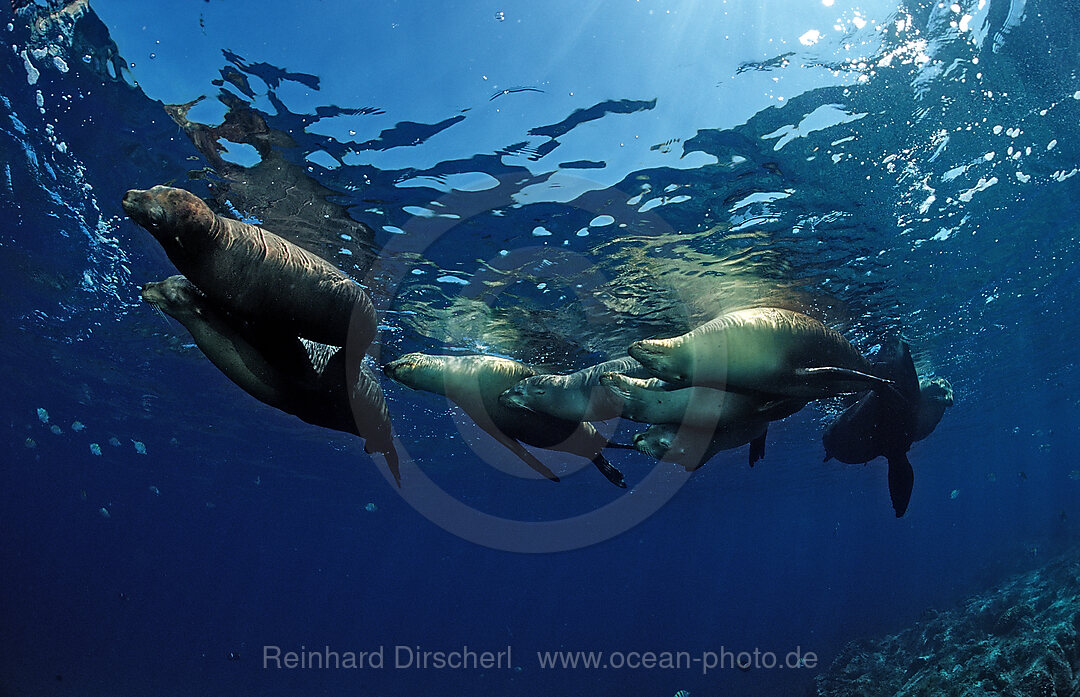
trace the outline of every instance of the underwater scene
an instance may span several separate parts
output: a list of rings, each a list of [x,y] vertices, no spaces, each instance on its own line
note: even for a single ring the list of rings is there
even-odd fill
[[[0,364],[4,378],[0,488],[0,697],[153,695],[874,696],[1080,695],[1080,322],[1080,2],[1069,0],[557,0],[541,2],[15,0],[0,7],[5,56],[0,77]]]

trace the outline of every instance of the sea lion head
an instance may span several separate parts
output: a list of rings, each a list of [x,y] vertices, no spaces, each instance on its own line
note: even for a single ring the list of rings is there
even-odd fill
[[[562,376],[550,375],[536,375],[522,380],[500,394],[499,400],[504,406],[515,407],[530,411],[538,411],[547,413],[552,402],[561,394],[552,389],[556,380]]]
[[[942,377],[938,377],[931,380],[924,379],[920,381],[920,391],[924,399],[928,401],[937,402],[947,407],[952,406],[954,402],[954,391],[949,381]]]
[[[383,366],[384,373],[395,381],[413,389],[434,392],[442,394],[445,390],[444,374],[446,369],[446,356],[438,356],[425,354],[417,352],[405,355]]]
[[[665,459],[672,445],[674,435],[670,429],[650,427],[646,431],[636,434],[633,439],[633,445],[638,451],[658,460]]]
[[[175,247],[183,249],[212,229],[216,216],[202,200],[186,190],[159,185],[147,190],[128,190],[122,201],[122,208],[135,222],[149,231],[168,251]]]
[[[193,314],[197,314],[205,299],[201,291],[185,277],[181,275],[174,275],[162,281],[146,283],[141,289],[141,295],[142,299],[156,309],[177,319]]]
[[[535,375],[535,370],[514,360],[488,355],[432,355],[420,353],[410,353],[384,366],[384,372],[394,380],[414,389],[431,392],[454,398],[461,397],[497,400],[498,395],[520,380]]]
[[[712,442],[712,435],[704,430],[686,428],[676,424],[654,424],[643,432],[635,435],[633,443],[637,450],[656,459],[680,465],[689,471],[697,469],[718,451]]]

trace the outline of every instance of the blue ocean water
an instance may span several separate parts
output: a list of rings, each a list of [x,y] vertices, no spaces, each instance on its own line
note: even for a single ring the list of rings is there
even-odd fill
[[[2,293],[5,459],[0,478],[0,695],[233,694],[769,695],[803,694],[848,640],[894,630],[1076,545],[1078,496],[1077,254],[1080,88],[1077,3],[1009,0],[938,3],[561,2],[534,8],[477,3],[463,9],[418,2],[384,4],[204,2],[157,12],[142,2],[39,3],[0,17],[7,45],[0,94]],[[406,463],[400,492],[357,438],[312,427],[250,399],[201,356],[184,329],[139,301],[139,285],[176,273],[158,244],[119,209],[124,190],[165,183],[189,188],[237,217],[273,221],[368,286],[382,317],[372,366],[410,351],[492,353],[566,371],[621,354],[632,340],[679,333],[730,307],[766,299],[806,309],[869,353],[892,332],[911,342],[921,374],[948,377],[957,399],[935,432],[910,450],[917,481],[908,515],[892,516],[882,459],[861,467],[822,461],[821,432],[842,403],[820,402],[771,427],[766,460],[747,469],[745,448],[722,453],[689,478],[636,452],[610,451],[632,489],[616,490],[580,459],[537,451],[564,481],[536,481],[441,398],[382,380]],[[617,667],[613,655],[812,651],[816,664],[781,668]],[[383,668],[325,670],[266,666],[266,650],[384,652]],[[454,668],[394,667],[396,652],[462,650],[510,652],[509,666]],[[540,653],[601,651],[608,668],[543,668]],[[370,240],[348,225],[349,218],[372,227]],[[635,427],[611,425],[625,442]]]

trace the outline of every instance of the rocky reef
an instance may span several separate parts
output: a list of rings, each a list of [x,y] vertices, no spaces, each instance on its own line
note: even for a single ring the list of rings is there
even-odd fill
[[[950,611],[928,611],[914,626],[885,638],[855,641],[844,648],[829,669],[817,679],[815,694],[821,697],[991,697],[1080,697],[1080,551],[1074,551],[1039,569],[1015,578],[995,590],[974,596]]]

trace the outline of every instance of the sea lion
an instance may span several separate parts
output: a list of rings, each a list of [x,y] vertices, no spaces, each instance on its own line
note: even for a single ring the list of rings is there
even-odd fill
[[[915,475],[906,455],[916,435],[920,403],[920,385],[908,344],[898,340],[884,344],[872,369],[875,374],[892,382],[896,387],[888,390],[868,390],[860,396],[857,402],[846,409],[825,431],[822,438],[826,453],[825,459],[835,458],[849,464],[862,464],[881,455],[888,459],[888,481],[891,500],[897,517],[903,517],[910,501]]]
[[[656,459],[679,464],[689,471],[696,470],[721,451],[736,448],[747,444],[751,445],[749,460],[751,466],[764,455],[768,424],[767,418],[744,420],[725,425],[715,430],[690,428],[672,424],[656,424],[634,436],[634,445],[639,451]]]
[[[538,412],[573,421],[601,421],[622,416],[622,400],[616,393],[602,387],[599,381],[600,375],[607,372],[615,372],[638,378],[650,376],[643,366],[630,356],[607,361],[566,375],[542,374],[527,378],[515,384],[500,396],[500,400],[507,405]]]
[[[302,339],[288,333],[274,332],[265,323],[255,328],[238,321],[218,308],[184,276],[176,275],[159,282],[148,283],[141,288],[142,299],[158,310],[173,317],[186,327],[204,355],[231,380],[259,401],[296,416],[309,423],[357,435],[365,439],[365,451],[384,453],[389,468],[400,486],[399,462],[393,441],[389,414],[378,381],[361,363],[353,367],[358,375],[349,383],[344,349]]]
[[[764,399],[758,395],[723,391],[715,388],[697,386],[676,388],[657,380],[644,380],[615,373],[603,373],[600,378],[601,383],[623,400],[623,416],[632,420],[652,424],[680,424],[689,428],[714,430],[746,419],[772,421],[790,416],[805,406],[806,401],[795,399]]]
[[[601,452],[608,442],[590,423],[557,418],[540,412],[532,412],[502,403],[499,396],[518,381],[537,374],[532,368],[514,360],[483,355],[448,356],[411,353],[384,366],[384,372],[393,379],[409,387],[443,395],[459,405],[477,425],[520,458],[533,469],[552,481],[560,481],[555,474],[523,447],[521,443],[570,453],[589,459],[612,483],[625,488],[624,475],[607,461]]]
[[[809,400],[859,391],[873,385],[888,385],[887,381],[867,373],[871,365],[842,335],[807,315],[780,308],[762,307],[729,312],[683,335],[667,339],[637,341],[630,345],[629,353],[657,377],[677,385],[694,385],[716,387],[730,391],[751,392]]]
[[[376,331],[376,316],[371,300],[359,285],[327,261],[269,231],[247,223],[215,215],[201,199],[185,190],[157,185],[148,191],[129,190],[121,202],[126,213],[155,237],[177,268],[219,308],[243,320],[272,322],[283,331],[293,331],[302,338],[341,347],[351,338],[350,350],[360,352],[368,347]],[[350,337],[350,323],[356,324]]]

